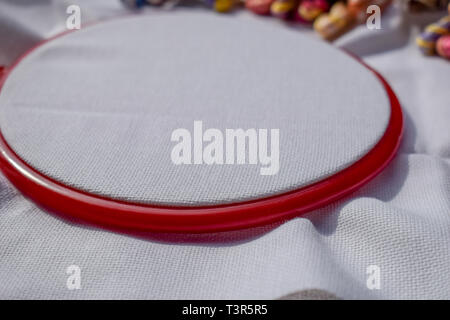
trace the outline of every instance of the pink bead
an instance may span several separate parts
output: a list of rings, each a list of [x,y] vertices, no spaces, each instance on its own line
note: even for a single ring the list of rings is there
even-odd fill
[[[246,0],[245,3],[246,8],[257,14],[264,15],[266,15],[270,13],[270,7],[272,3],[275,0]]]
[[[438,40],[436,44],[436,50],[441,57],[448,59],[450,59],[450,35],[444,35],[446,36],[441,36]]]

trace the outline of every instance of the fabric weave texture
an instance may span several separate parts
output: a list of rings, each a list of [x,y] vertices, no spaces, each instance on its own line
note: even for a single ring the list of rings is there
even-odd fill
[[[369,30],[362,26],[347,34],[335,44],[353,52],[381,73],[389,82],[400,99],[405,115],[405,136],[398,155],[385,171],[374,180],[347,198],[302,217],[275,225],[234,232],[201,235],[129,234],[104,230],[52,215],[35,206],[0,175],[0,298],[63,299],[126,298],[209,299],[272,299],[289,296],[299,291],[320,290],[342,299],[379,298],[450,299],[450,137],[448,124],[450,117],[448,85],[450,81],[450,64],[439,58],[424,58],[414,45],[413,39],[424,25],[435,20],[439,15],[408,16],[400,14],[394,6],[383,17],[381,30]],[[45,38],[64,30],[66,1],[37,0],[33,1],[0,1],[0,64],[10,64],[25,50]],[[92,21],[125,13],[118,2],[106,0],[92,1],[72,0],[81,5],[85,21]],[[81,290],[68,290],[66,270],[71,264],[81,267]],[[367,289],[367,268],[370,264],[380,266],[381,290]],[[288,27],[276,20],[263,19],[281,30]],[[246,13],[235,14],[236,19],[259,19]],[[149,15],[158,13],[148,9]],[[307,29],[298,31],[308,35]],[[280,47],[280,58],[284,49]]]

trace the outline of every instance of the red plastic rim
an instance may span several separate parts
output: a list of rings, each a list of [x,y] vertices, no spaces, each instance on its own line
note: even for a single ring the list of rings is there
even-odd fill
[[[377,76],[387,92],[391,106],[391,114],[388,126],[382,138],[366,155],[349,167],[325,179],[308,186],[276,196],[236,204],[202,207],[169,207],[138,204],[114,200],[87,193],[64,185],[40,173],[28,165],[13,151],[4,138],[0,129],[0,169],[9,180],[25,195],[44,208],[106,227],[145,231],[195,233],[224,231],[252,227],[294,217],[323,206],[350,193],[369,181],[382,171],[393,158],[399,146],[403,130],[403,118],[399,102],[390,86],[381,75],[355,57],[360,62]],[[32,51],[43,44],[67,33],[67,31],[57,36],[43,42],[26,53],[6,72],[0,83],[0,90],[8,75],[17,64]]]

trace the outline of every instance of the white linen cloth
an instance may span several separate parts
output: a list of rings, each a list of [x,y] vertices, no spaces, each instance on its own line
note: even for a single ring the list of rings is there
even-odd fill
[[[241,299],[245,298],[268,299],[278,298],[304,289],[319,289],[341,298],[421,298],[450,299],[450,94],[448,90],[450,79],[450,64],[441,58],[424,58],[414,46],[413,40],[421,25],[439,17],[433,14],[420,17],[398,14],[393,7],[382,18],[382,30],[369,30],[362,26],[343,37],[336,43],[361,57],[387,79],[400,99],[405,115],[405,135],[398,156],[380,176],[349,197],[305,216],[275,225],[234,232],[201,235],[127,234],[92,227],[47,213],[25,198],[1,175],[0,182],[0,298],[60,299],[129,298]],[[81,6],[83,23],[122,14],[127,11],[116,1],[15,1],[3,0],[0,4],[0,64],[9,65],[24,51],[43,39],[64,30],[67,6],[74,3]],[[67,268],[73,264],[81,268],[81,290],[67,289]],[[369,276],[366,272],[370,264],[380,267],[380,289],[370,290],[365,283]],[[273,19],[265,19],[282,27],[288,27]],[[298,32],[311,33],[302,26]],[[151,14],[158,14],[153,10],[146,10]]]

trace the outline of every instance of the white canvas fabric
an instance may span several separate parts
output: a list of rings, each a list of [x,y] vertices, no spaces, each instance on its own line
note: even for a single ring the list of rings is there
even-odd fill
[[[347,35],[336,44],[352,51],[382,73],[394,88],[402,104],[405,115],[405,136],[398,156],[380,176],[349,197],[302,217],[279,224],[247,230],[206,235],[127,234],[91,227],[50,214],[26,199],[2,177],[0,181],[0,298],[58,299],[129,298],[219,298],[223,299],[301,297],[297,292],[326,292],[327,296],[347,299],[354,298],[425,298],[450,299],[450,185],[450,136],[448,126],[450,118],[448,84],[450,80],[450,64],[439,58],[425,58],[415,48],[413,40],[421,26],[436,19],[436,15],[418,17],[398,14],[393,7],[382,19],[382,30],[371,31],[362,26]],[[56,9],[58,20],[41,14],[44,9],[65,7],[65,1],[35,1],[31,4],[4,0],[0,5],[0,30],[12,30],[8,34],[2,33],[1,43],[20,42],[24,48],[36,43],[23,30],[30,30],[38,38],[45,38],[64,27],[61,23],[66,11]],[[112,1],[85,1],[70,1],[81,4],[87,20],[97,19],[121,11]],[[69,290],[65,284],[69,275],[65,272],[71,264],[81,267],[81,290]],[[381,289],[370,290],[366,284],[368,277],[367,268],[372,265],[380,267]],[[13,61],[18,51],[2,46],[0,50],[5,61]],[[288,26],[273,19],[264,19],[264,23],[271,23],[281,31]],[[252,20],[259,18],[243,13],[234,16]],[[299,28],[298,33],[309,34],[307,30]],[[158,14],[150,9],[148,14]]]
[[[192,10],[177,12],[163,12],[157,15],[117,19],[95,25],[56,39],[38,48],[20,62],[9,75],[0,94],[0,127],[6,140],[14,151],[32,167],[58,181],[75,188],[113,198],[143,203],[178,205],[201,205],[230,203],[270,196],[295,189],[323,179],[352,164],[368,152],[383,135],[390,117],[390,104],[384,88],[374,74],[350,56],[323,43],[300,35],[293,30],[277,28],[260,20],[222,15],[218,16]],[[202,165],[174,165],[170,153],[177,143],[171,140],[172,132],[180,127],[189,130],[194,144],[194,121],[202,121],[203,132],[210,128],[219,129],[224,135],[227,129],[264,129],[269,132],[268,149],[272,145],[270,129],[279,129],[279,150],[268,150],[279,153],[279,159],[270,164],[248,164],[250,155],[246,155],[246,164]],[[272,175],[261,175],[261,168],[273,166]],[[223,147],[229,140],[224,137]],[[226,149],[222,158],[228,157]]]

